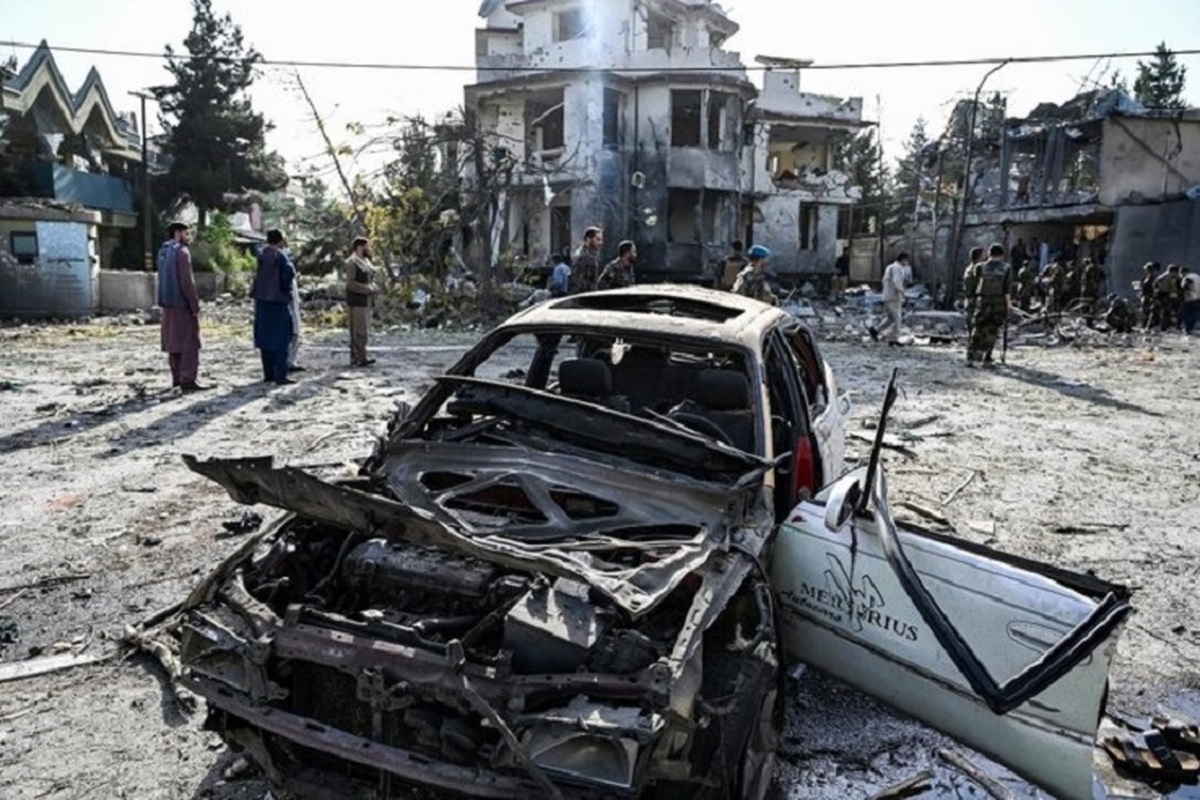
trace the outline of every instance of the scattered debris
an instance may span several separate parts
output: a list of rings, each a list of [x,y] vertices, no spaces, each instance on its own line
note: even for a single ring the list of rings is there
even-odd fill
[[[0,617],[0,645],[15,644],[19,638],[19,628],[16,620],[9,617]]]
[[[982,788],[996,800],[1016,800],[1015,795],[996,779],[988,775],[975,765],[964,755],[958,751],[946,748],[942,748],[937,751],[938,756],[947,763],[959,770]]]
[[[941,506],[947,506],[957,498],[961,492],[969,486],[980,473],[976,470],[971,470],[969,476],[946,497],[941,502]]]
[[[1126,523],[1090,523],[1081,522],[1054,526],[1052,532],[1059,535],[1101,535],[1109,532],[1126,530],[1131,526]]]
[[[221,523],[228,536],[242,535],[254,532],[261,526],[263,519],[261,515],[253,511],[245,511],[236,519]]]
[[[165,672],[174,697],[180,708],[188,712],[194,711],[197,706],[196,696],[181,685],[182,669],[178,654],[178,642],[171,636],[160,636],[157,630],[145,631],[145,622],[138,626],[126,625],[123,644],[152,657]]]
[[[872,800],[898,800],[919,794],[930,788],[930,784],[934,778],[933,772],[925,770],[900,783],[885,789],[872,796]]]
[[[914,459],[918,458],[918,454],[914,451],[899,442],[893,437],[885,436],[882,446],[887,449],[897,452],[908,458]],[[875,438],[858,432],[849,431],[845,434],[849,438],[873,444]]]
[[[29,587],[26,587],[19,590],[12,596],[0,603],[0,610],[4,609],[29,591]]]
[[[939,513],[924,506],[911,501],[902,501],[898,505],[911,511],[928,520],[948,528],[954,528],[949,519]]]
[[[0,683],[23,679],[66,669],[102,662],[114,656],[116,651],[87,654],[66,653],[30,659],[25,661],[0,664]]]

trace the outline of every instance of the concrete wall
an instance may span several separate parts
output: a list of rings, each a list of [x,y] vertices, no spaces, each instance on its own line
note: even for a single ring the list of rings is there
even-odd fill
[[[757,200],[755,205],[762,219],[754,224],[754,243],[764,245],[772,250],[771,268],[776,274],[783,275],[799,273],[833,273],[837,254],[837,237],[838,207],[834,205],[815,203],[794,194],[776,194]],[[801,243],[801,212],[812,215],[809,219],[809,242]]]
[[[1158,261],[1162,264],[1177,263],[1195,271],[1200,270],[1200,201],[1181,201],[1162,205],[1126,206],[1118,209],[1113,233],[1110,260],[1110,289],[1128,297],[1133,297],[1132,283],[1140,278],[1142,267],[1147,261]]]
[[[99,274],[98,310],[107,313],[117,313],[149,309],[157,304],[157,282],[155,272],[141,272],[101,270]]]
[[[1111,206],[1143,200],[1160,200],[1175,197],[1190,187],[1200,185],[1200,121],[1190,120],[1185,121],[1124,117],[1112,117],[1105,120],[1101,150],[1101,203]]]
[[[94,251],[94,224],[76,221],[54,220],[0,219],[0,316],[33,317],[80,317],[92,313],[97,292],[98,266]],[[38,254],[33,263],[18,263],[9,250],[10,234],[15,231],[33,232],[37,235]]]

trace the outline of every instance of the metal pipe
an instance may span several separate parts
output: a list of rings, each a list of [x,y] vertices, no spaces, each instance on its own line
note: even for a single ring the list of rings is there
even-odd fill
[[[957,256],[961,243],[967,208],[970,200],[972,160],[977,114],[981,92],[986,82],[991,76],[1009,63],[1008,58],[985,73],[977,87],[971,108],[966,142],[963,184],[951,247],[948,254],[949,289],[947,302],[952,307],[956,298],[957,282]]]
[[[142,180],[142,217],[143,247],[143,270],[148,271],[154,270],[153,257],[154,253],[152,238],[152,213],[148,157],[148,143],[146,113],[146,101],[153,98],[144,92],[129,92],[129,95],[140,98],[140,124]]]

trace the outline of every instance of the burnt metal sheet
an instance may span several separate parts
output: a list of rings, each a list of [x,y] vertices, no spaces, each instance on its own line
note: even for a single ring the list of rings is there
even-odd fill
[[[266,504],[350,531],[403,539],[418,544],[441,547],[512,568],[582,581],[601,591],[635,619],[659,606],[687,574],[702,567],[716,546],[707,538],[700,544],[682,544],[671,554],[649,564],[603,572],[592,567],[589,553],[561,548],[534,549],[504,537],[468,537],[433,519],[429,513],[380,495],[328,483],[295,468],[273,468],[273,458],[200,460],[185,454],[184,461],[190,469],[223,485],[234,500],[246,504]]]

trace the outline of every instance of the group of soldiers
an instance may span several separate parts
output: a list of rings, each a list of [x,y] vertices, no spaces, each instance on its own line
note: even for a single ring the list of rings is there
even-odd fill
[[[633,241],[622,241],[618,246],[617,257],[600,268],[600,253],[604,243],[604,232],[598,227],[589,227],[584,233],[584,240],[571,257],[555,256],[553,269],[546,286],[552,296],[562,296],[584,292],[628,287],[636,283],[634,264],[638,255],[636,245]],[[715,281],[716,287],[767,302],[775,303],[775,297],[767,282],[765,272],[772,252],[764,246],[756,244],[747,250],[739,240],[731,244],[732,253],[723,260]]]
[[[1186,318],[1185,309],[1187,296],[1195,293],[1194,284],[1198,277],[1186,268],[1172,263],[1162,272],[1160,262],[1149,262],[1143,266],[1143,276],[1138,285],[1141,299],[1143,325],[1145,329],[1166,331],[1184,329],[1189,333],[1196,323]]]
[[[1016,280],[1016,296],[1018,305],[1022,311],[1030,311],[1034,297],[1040,298],[1043,311],[1051,313],[1059,313],[1076,308],[1084,313],[1092,313],[1103,294],[1105,274],[1101,266],[1088,257],[1079,264],[1069,260],[1052,260],[1039,272],[1033,262],[1029,261],[1019,267]]]

